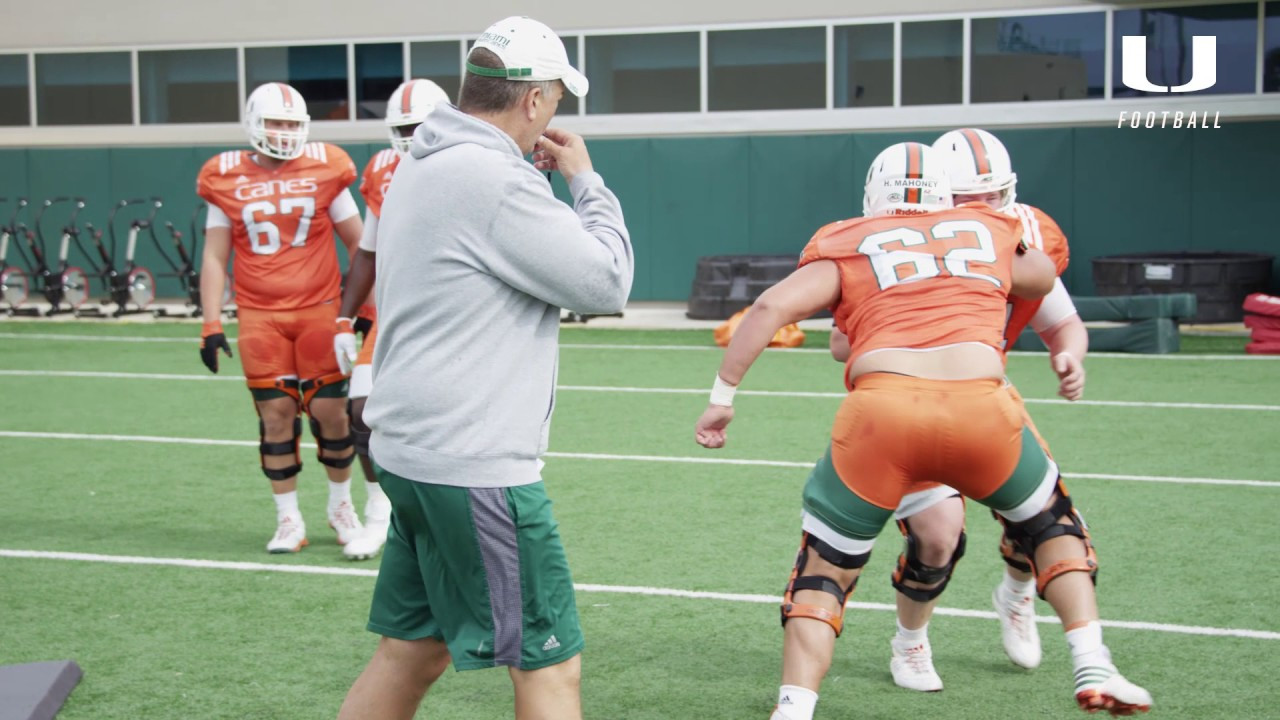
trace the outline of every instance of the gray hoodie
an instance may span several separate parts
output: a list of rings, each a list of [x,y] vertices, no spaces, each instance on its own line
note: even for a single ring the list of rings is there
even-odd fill
[[[401,161],[386,196],[378,227],[376,301],[380,318],[373,362],[374,386],[363,415],[373,431],[369,451],[381,467],[414,481],[469,487],[515,486],[540,481],[538,457],[546,450],[555,395],[560,309],[599,314],[621,311],[630,292],[635,264],[619,201],[594,171],[575,176],[571,185],[574,209],[556,199],[546,178],[525,160],[512,138],[493,125],[442,104],[416,131],[409,156]]]

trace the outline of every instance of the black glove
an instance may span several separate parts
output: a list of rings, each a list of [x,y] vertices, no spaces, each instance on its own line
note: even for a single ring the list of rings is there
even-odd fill
[[[372,305],[364,305],[360,307],[352,326],[352,331],[357,334],[363,339],[367,339],[369,332],[373,327],[376,317],[376,311]]]
[[[200,352],[201,360],[212,373],[219,373],[217,352],[220,348],[228,357],[233,357],[233,353],[224,333],[217,332],[202,337]]]

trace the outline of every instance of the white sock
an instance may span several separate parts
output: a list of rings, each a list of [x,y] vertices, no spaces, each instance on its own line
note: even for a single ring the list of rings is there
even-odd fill
[[[351,500],[351,494],[350,490],[351,484],[349,479],[342,482],[329,481],[329,509],[332,510],[345,501],[349,503]]]
[[[906,642],[912,644],[926,643],[928,639],[927,634],[928,624],[927,622],[919,628],[913,630],[905,628],[900,621],[897,624],[897,636]]]
[[[365,509],[366,521],[385,521],[389,519],[390,509],[390,502],[378,482],[372,482],[366,481],[367,495],[367,501]]]
[[[779,692],[779,698],[777,707],[769,720],[812,720],[818,697],[817,693],[808,689],[792,685],[781,685]]]
[[[1071,650],[1074,666],[1078,671],[1081,667],[1090,666],[1099,666],[1112,667],[1110,653],[1102,641],[1102,629],[1098,621],[1091,621],[1085,625],[1066,632],[1065,636]]]
[[[291,516],[300,521],[301,518],[298,506],[297,490],[285,493],[277,494],[272,495],[277,508],[277,517],[278,521],[287,516]]]
[[[1005,572],[1001,586],[1005,594],[1006,598],[1023,598],[1034,595],[1035,590],[1035,581],[1034,577],[1024,582],[1015,579],[1010,574]]]

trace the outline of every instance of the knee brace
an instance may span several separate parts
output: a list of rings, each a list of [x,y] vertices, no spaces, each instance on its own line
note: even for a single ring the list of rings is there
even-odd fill
[[[1002,534],[999,547],[1002,559],[1009,566],[1024,573],[1031,573],[1032,569],[1030,564],[1024,560],[1019,558],[1019,552],[1010,539],[1007,532]],[[993,516],[1000,520],[999,514],[993,511]]]
[[[1012,522],[1002,519],[1006,536],[1016,550],[1027,557],[1030,569],[1036,576],[1038,594],[1043,600],[1045,588],[1056,578],[1068,572],[1088,572],[1095,585],[1098,567],[1096,556],[1087,526],[1060,481],[1049,508],[1022,522]],[[1065,535],[1080,538],[1085,548],[1085,556],[1066,559],[1045,568],[1038,568],[1035,563],[1035,550],[1049,540]],[[1068,518],[1069,524],[1058,522],[1063,518]]]
[[[290,440],[272,443],[265,440],[265,423],[259,420],[260,438],[260,452],[263,472],[271,481],[281,481],[290,479],[296,476],[302,469],[299,446],[301,433],[301,419],[295,415],[292,432],[293,436]],[[295,461],[293,465],[282,468],[267,468],[265,460],[267,456],[279,456],[282,455],[293,455]]]
[[[955,550],[946,564],[942,566],[933,566],[923,563],[919,557],[917,539],[910,533],[907,521],[901,520],[897,523],[905,539],[906,548],[899,557],[897,566],[892,576],[892,586],[907,597],[918,602],[928,602],[940,596],[949,582],[956,564],[964,555],[966,544],[966,535],[964,531],[960,532]],[[906,585],[907,580],[936,587],[919,588]]]
[[[340,398],[347,396],[347,386],[348,376],[338,373],[332,373],[327,375],[316,378],[304,380],[299,383],[299,392],[300,402],[303,410],[309,413],[309,405],[316,396]]]
[[[823,560],[846,570],[858,569],[864,566],[870,557],[870,552],[854,555],[844,553],[806,532],[802,535],[802,542],[792,574],[785,592],[781,608],[781,622],[784,627],[788,619],[798,617],[818,620],[831,626],[838,638],[842,631],[845,604],[856,587],[857,577],[846,588],[842,588],[837,581],[827,576],[803,575],[807,559],[807,549],[811,546]],[[793,593],[800,590],[814,590],[827,592],[839,600],[839,610],[835,613],[819,606],[793,602]]]
[[[351,420],[351,430],[354,441],[355,454],[365,457],[369,457],[369,442],[371,434],[371,429],[363,423],[362,419],[358,420],[352,411],[352,404],[349,400],[348,405],[348,413]]]
[[[317,457],[320,462],[327,466],[340,469],[350,467],[354,460],[354,453],[338,458],[326,456],[325,451],[339,452],[350,449],[355,445],[355,439],[350,430],[345,437],[336,439],[324,438],[320,424],[314,417],[310,417],[309,422],[311,431],[317,443]]]

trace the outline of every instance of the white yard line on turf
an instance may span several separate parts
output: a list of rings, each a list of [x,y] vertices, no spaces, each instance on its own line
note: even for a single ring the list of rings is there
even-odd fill
[[[119,336],[41,333],[16,333],[0,332],[0,339],[105,342],[148,343],[178,343],[191,344],[199,342],[199,338]],[[1279,361],[1280,356],[1271,355],[1183,354],[1152,354],[1101,352],[1089,353],[1088,358],[1126,359],[1131,360],[1170,360]],[[656,345],[634,344],[578,343],[561,343],[560,347],[566,349],[666,351],[723,351],[719,347],[712,345]],[[783,354],[827,354],[828,350],[821,348],[768,348],[769,352]],[[1047,353],[1042,351],[1011,351],[1009,355],[1019,357],[1047,357]],[[238,339],[234,337],[227,337],[234,344]]]
[[[1024,398],[1024,403],[1086,407],[1119,407],[1280,412],[1280,405],[1157,402],[1135,401],[1083,400],[1073,402],[1058,398]],[[189,381],[231,381],[242,382],[242,378],[233,375],[141,373],[101,371],[67,371],[0,369],[0,376],[60,377]],[[706,389],[684,388],[557,385],[557,391],[638,394],[662,394],[705,395]],[[782,391],[742,390],[738,393],[745,396],[836,399],[844,398],[847,393],[835,392]]]
[[[110,555],[9,549],[0,549],[0,557],[15,559],[55,560],[113,564],[179,567],[183,568],[341,576],[377,577],[377,570],[360,568],[293,565],[172,558]],[[581,583],[575,583],[576,591],[767,604],[776,604],[780,598],[770,595],[725,593],[638,586],[621,586]],[[1270,640],[1280,640],[1279,632],[1233,628],[1226,628],[1132,621],[1100,620],[1104,627],[1120,628],[1179,634]],[[993,612],[939,607],[934,611],[937,615],[990,620],[998,619]],[[847,606],[857,610],[896,611],[896,606],[882,603],[850,602]],[[1037,623],[1058,624],[1058,618],[1037,616]]]
[[[709,457],[639,455],[557,452],[546,452],[543,457],[552,458],[589,460],[651,462],[793,468],[812,468],[814,462]],[[20,431],[0,431],[0,438],[102,441],[221,446],[256,447],[259,443],[249,440],[230,440],[157,436]],[[1280,488],[1280,482],[1259,480],[1081,473],[1066,472],[1066,478],[1145,482],[1191,485],[1214,485]],[[305,442],[300,445],[305,448],[315,448],[314,444]]]

